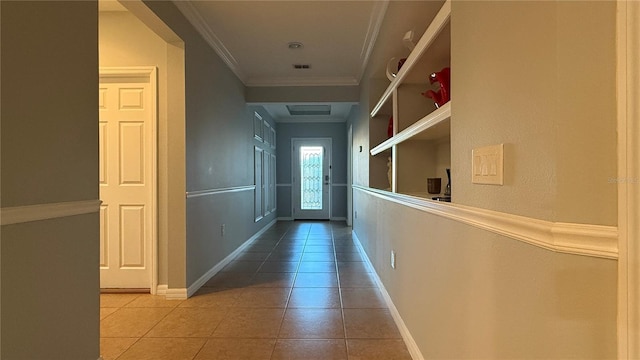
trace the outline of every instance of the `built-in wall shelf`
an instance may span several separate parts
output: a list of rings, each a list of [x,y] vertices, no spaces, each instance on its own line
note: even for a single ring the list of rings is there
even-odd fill
[[[375,117],[378,113],[389,100],[394,91],[402,84],[410,73],[423,59],[424,54],[438,38],[443,29],[448,25],[451,12],[451,0],[447,0],[430,24],[398,72],[395,78],[391,82],[371,111],[371,116]]]
[[[399,133],[378,145],[370,150],[371,155],[377,155],[393,147],[393,146],[410,139],[431,140],[435,140],[449,136],[450,130],[451,106],[451,101],[427,115]]]
[[[392,193],[401,194],[425,194],[418,197],[426,199],[444,194],[427,194],[427,178],[442,178],[442,191],[447,181],[447,169],[451,169],[451,100],[437,108],[431,98],[423,95],[428,90],[438,91],[438,85],[430,82],[430,75],[451,65],[451,0],[442,2],[438,11],[425,14],[425,21],[431,21],[420,39],[390,83],[375,81],[370,84],[372,93],[381,95],[369,101],[376,104],[370,111],[369,143],[374,146],[369,152],[369,186],[379,189],[391,189]],[[389,131],[389,114],[391,109],[393,132]]]

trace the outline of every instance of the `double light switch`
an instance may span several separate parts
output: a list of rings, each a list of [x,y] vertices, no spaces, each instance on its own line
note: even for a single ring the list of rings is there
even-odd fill
[[[473,167],[472,178],[472,183],[480,184],[503,185],[503,173],[504,169],[503,162],[503,152],[504,144],[500,144],[474,149],[472,151],[472,163]]]

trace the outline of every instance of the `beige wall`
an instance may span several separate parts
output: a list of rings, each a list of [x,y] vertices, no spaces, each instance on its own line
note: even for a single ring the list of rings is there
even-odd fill
[[[3,212],[14,207],[98,199],[98,98],[97,5],[96,1],[68,2],[2,2],[0,3],[2,40],[1,119],[1,195]],[[99,355],[99,221],[97,212],[92,214],[69,216],[2,226],[1,233],[1,359],[97,359]]]
[[[615,60],[615,2],[454,2],[452,9],[452,164],[453,199],[456,203],[553,221],[608,225],[616,225],[616,185],[607,180],[616,177]],[[505,143],[505,183],[502,187],[471,184],[471,150],[477,147]]]
[[[616,226],[616,187],[607,180],[616,177],[615,66],[615,2],[452,2],[452,85],[451,154],[454,203],[550,221]],[[616,261],[552,252],[467,225],[396,204],[356,189],[354,195],[354,229],[425,359],[456,358],[616,358]],[[505,186],[471,185],[471,150],[480,146],[505,143]],[[354,184],[368,186],[369,157],[357,154],[358,146],[367,143],[372,126],[366,108],[370,80],[363,79],[361,99],[366,107],[354,121]],[[397,252],[397,269],[391,270],[388,257],[392,249]]]
[[[180,111],[184,112],[184,91],[180,92],[184,87],[184,53],[179,44],[169,43],[158,35],[144,23],[130,12],[101,12],[99,18],[99,55],[101,67],[150,66],[157,67],[158,77],[158,203],[158,284],[173,287],[184,287],[185,267],[184,260],[186,252],[179,250],[181,244],[185,244],[186,234],[186,209],[184,197],[185,189],[185,173],[178,170],[185,167],[184,114],[180,115]],[[176,278],[169,284],[169,268]],[[170,252],[169,246],[179,249]],[[172,78],[173,85],[169,86]]]
[[[417,345],[425,359],[559,359],[616,358],[616,261],[555,253],[447,219],[377,198],[355,189],[354,202],[358,210],[358,218],[354,220],[354,229]],[[389,255],[392,249],[396,251],[396,270],[390,268]]]

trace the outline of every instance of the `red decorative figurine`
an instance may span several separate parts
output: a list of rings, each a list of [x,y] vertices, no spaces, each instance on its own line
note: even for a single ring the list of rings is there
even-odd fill
[[[429,90],[421,94],[422,95],[433,100],[435,103],[436,108],[438,108],[446,103],[450,100],[450,67],[445,67],[441,71],[433,73],[429,76],[430,83],[433,84],[438,82],[441,89],[437,91]]]

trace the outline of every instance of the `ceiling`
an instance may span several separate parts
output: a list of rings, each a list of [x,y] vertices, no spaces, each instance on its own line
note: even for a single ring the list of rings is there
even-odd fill
[[[270,115],[278,122],[345,122],[354,104],[347,102],[334,102],[332,103],[274,103],[269,103],[261,104]],[[294,111],[293,115],[288,109],[293,106],[300,106],[304,107],[309,106],[314,107],[321,106],[325,106],[329,108],[329,114],[315,114],[311,111],[307,114],[296,114]]]
[[[406,31],[414,29],[416,42],[444,1],[419,1],[359,0],[354,1],[300,0],[287,1],[269,0],[255,1],[173,0],[177,7],[245,85],[251,87],[276,86],[358,86],[368,65],[373,69],[370,76],[384,78],[387,61],[392,57],[406,57],[410,51],[403,45],[402,38]],[[354,103],[322,103],[332,107],[329,115],[290,115],[285,103],[261,104],[277,122],[332,121],[345,121]],[[123,9],[116,0],[99,0],[101,11],[118,11]],[[292,42],[302,43],[302,48],[291,49],[287,46]],[[296,69],[293,65],[309,65],[309,69]]]
[[[388,2],[367,0],[349,1],[181,1],[173,2],[206,39],[246,86],[274,86],[357,85],[364,71]],[[293,50],[287,46],[292,42],[299,42],[303,46]],[[309,65],[309,69],[295,69],[296,65]]]

